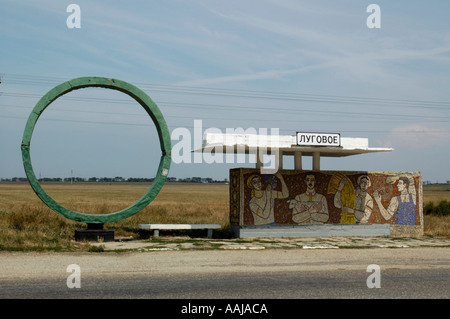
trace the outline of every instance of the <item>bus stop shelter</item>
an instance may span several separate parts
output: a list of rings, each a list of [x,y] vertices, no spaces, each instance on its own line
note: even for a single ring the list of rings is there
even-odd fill
[[[294,170],[303,170],[303,157],[307,156],[312,158],[312,169],[316,171],[320,170],[320,161],[321,157],[343,157],[355,155],[379,152],[389,152],[393,150],[392,148],[371,148],[367,138],[361,138],[339,137],[338,143],[309,143],[309,145],[303,145],[299,140],[299,133],[296,135],[273,135],[239,134],[207,133],[204,136],[202,148],[194,149],[193,152],[235,154],[252,154],[256,155],[256,168],[263,168],[263,155],[275,155],[276,168],[283,169],[283,155],[294,156]],[[331,136],[323,133],[305,133],[311,136]]]

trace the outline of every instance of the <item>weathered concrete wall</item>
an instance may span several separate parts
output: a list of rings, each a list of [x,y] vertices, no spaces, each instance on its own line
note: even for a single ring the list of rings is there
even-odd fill
[[[261,174],[259,169],[238,168],[230,170],[230,224],[237,237],[252,236],[251,233],[259,235],[253,237],[261,237],[265,234],[269,237],[276,233],[280,235],[284,232],[290,237],[335,235],[361,236],[365,234],[369,236],[384,235],[401,236],[421,236],[423,232],[422,181],[421,172],[313,171],[280,170],[276,175]],[[329,227],[332,225],[349,225],[345,227]],[[386,223],[391,227],[381,226],[375,226]]]

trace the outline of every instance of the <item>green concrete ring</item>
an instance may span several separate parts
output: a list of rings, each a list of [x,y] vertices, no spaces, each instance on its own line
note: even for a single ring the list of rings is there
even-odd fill
[[[40,99],[32,111],[28,119],[24,132],[21,148],[24,168],[29,182],[32,188],[39,198],[50,208],[61,215],[69,219],[90,224],[101,224],[118,221],[129,217],[137,213],[147,206],[157,195],[161,189],[167,177],[171,162],[171,142],[168,128],[162,114],[157,106],[148,95],[136,87],[123,81],[99,77],[81,77],[62,83],[51,90]],[[90,214],[72,211],[62,206],[55,201],[44,191],[34,173],[31,162],[30,153],[30,143],[33,131],[39,117],[46,108],[55,100],[59,97],[71,91],[88,87],[96,87],[112,89],[122,92],[128,95],[138,102],[146,111],[152,119],[157,129],[159,137],[162,154],[156,177],[150,188],[147,191],[139,200],[130,206],[122,210],[116,212],[105,214]]]

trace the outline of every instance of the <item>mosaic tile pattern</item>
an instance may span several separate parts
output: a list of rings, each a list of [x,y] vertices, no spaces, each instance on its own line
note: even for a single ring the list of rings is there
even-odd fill
[[[422,181],[421,174],[417,172],[366,172],[338,171],[281,171],[274,175],[261,174],[259,169],[238,168],[230,170],[230,223],[242,226],[261,225],[318,224],[378,224],[389,223],[393,225],[416,226],[423,226],[422,201]]]

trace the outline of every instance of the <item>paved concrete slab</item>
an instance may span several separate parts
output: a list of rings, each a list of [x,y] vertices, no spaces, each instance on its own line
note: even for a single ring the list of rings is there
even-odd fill
[[[206,250],[210,249],[219,250],[251,250],[274,249],[329,249],[362,248],[401,248],[424,247],[450,247],[450,237],[430,237],[426,236],[418,238],[412,238],[402,237],[398,238],[390,237],[337,237],[315,238],[269,238],[247,239],[216,239],[196,238],[173,236],[162,236],[142,240],[124,239],[117,239],[113,242],[91,242],[92,246],[102,247],[104,251],[163,251],[186,250]]]

